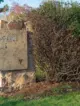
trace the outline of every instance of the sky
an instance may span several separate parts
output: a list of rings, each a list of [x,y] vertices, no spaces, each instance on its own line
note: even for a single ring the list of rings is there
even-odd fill
[[[35,7],[39,7],[39,6],[42,2],[43,1],[45,0],[4,0],[4,2],[0,4],[0,7],[2,7],[6,4],[9,4],[7,5],[11,6],[13,2],[18,2],[20,5],[27,4],[30,6]],[[57,0],[60,1],[76,1],[80,2],[80,0]]]
[[[5,1],[1,3],[0,6],[1,7],[2,7],[6,4],[9,4],[7,5],[11,6],[13,2],[16,2],[20,4],[20,5],[27,4],[32,7],[39,7],[39,6],[43,0],[3,0]]]

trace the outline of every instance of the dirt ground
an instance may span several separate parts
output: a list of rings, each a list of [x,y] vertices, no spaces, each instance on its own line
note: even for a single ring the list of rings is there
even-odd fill
[[[60,84],[56,83],[44,82],[41,82],[37,83],[33,83],[26,85],[25,86],[23,89],[14,91],[13,92],[1,93],[0,95],[3,96],[7,96],[5,97],[10,96],[23,95],[28,96],[40,94],[44,93],[44,92],[49,90],[54,87],[56,87]]]
[[[57,87],[58,88],[61,86],[65,86],[67,91],[68,90],[71,92],[71,91],[75,91],[79,90],[80,92],[80,83],[74,82],[69,82],[59,83],[45,82],[39,82],[37,83],[33,82],[35,83],[30,83],[24,86],[25,87],[20,90],[17,89],[17,90],[10,92],[4,93],[0,93],[0,96],[7,97],[24,96],[23,97],[31,99],[32,97],[32,99],[37,97],[38,95],[40,98],[40,94],[42,96],[44,94],[51,93],[48,95],[50,95],[53,93],[49,91],[53,90],[52,89]],[[67,88],[68,84],[70,86],[72,86],[72,88],[68,89],[68,86]]]

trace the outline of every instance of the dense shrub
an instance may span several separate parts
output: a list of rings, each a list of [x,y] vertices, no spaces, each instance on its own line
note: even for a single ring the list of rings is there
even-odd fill
[[[37,65],[35,74],[36,82],[46,81],[47,75],[47,73],[46,72],[41,70],[39,66],[38,67]]]
[[[79,39],[80,33],[80,7],[78,3],[67,4],[59,3],[61,2],[57,2],[53,1],[55,2],[46,2],[41,5],[39,9],[34,10],[29,14],[29,18],[32,23],[32,25],[34,32],[33,40],[34,46],[34,52],[36,64],[38,64],[41,66],[42,70],[46,70],[47,71],[49,75],[51,80],[53,79],[55,81],[61,81],[63,80],[68,81],[72,80],[71,81],[75,80],[78,81],[80,80],[80,37]]]

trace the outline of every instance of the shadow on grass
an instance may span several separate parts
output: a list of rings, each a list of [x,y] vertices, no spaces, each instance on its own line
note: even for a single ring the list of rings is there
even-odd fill
[[[22,106],[21,103],[22,105],[22,101],[4,101],[4,103],[0,104],[0,106]]]

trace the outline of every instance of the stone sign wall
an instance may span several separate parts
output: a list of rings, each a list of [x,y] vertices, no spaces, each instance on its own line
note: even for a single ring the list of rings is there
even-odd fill
[[[27,48],[27,40],[26,31],[24,30],[0,30],[0,71],[13,70],[27,69],[28,67],[28,63]]]

